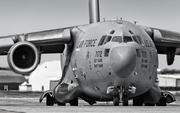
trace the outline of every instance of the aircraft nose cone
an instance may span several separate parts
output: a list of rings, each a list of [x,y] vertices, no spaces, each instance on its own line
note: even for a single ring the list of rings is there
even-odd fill
[[[118,77],[122,78],[126,78],[131,74],[134,69],[136,65],[136,58],[134,49],[130,47],[117,47],[112,49],[110,57],[112,70],[113,70]]]

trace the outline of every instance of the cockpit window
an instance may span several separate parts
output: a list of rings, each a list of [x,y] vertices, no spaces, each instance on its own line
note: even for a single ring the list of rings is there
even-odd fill
[[[137,37],[139,40],[142,46],[144,46],[143,42],[140,36],[137,36]]]
[[[121,43],[122,41],[122,36],[115,36],[112,38],[112,42],[117,42]]]
[[[133,41],[131,37],[132,36],[124,36],[124,42],[132,42]]]
[[[103,35],[102,38],[101,38],[99,43],[98,46],[101,46],[103,43],[106,37],[106,35]]]
[[[143,46],[143,44],[142,40],[140,36],[133,36],[134,41]]]
[[[109,33],[111,34],[114,34],[115,30],[113,30]]]
[[[112,36],[107,36],[104,42],[104,44],[105,44],[111,40]]]
[[[141,44],[139,40],[136,36],[133,36],[134,41],[138,43],[139,44]]]
[[[130,29],[129,32],[129,33],[134,34]]]

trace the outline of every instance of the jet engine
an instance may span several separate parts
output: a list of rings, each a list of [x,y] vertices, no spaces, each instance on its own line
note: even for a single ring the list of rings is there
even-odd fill
[[[13,45],[9,50],[7,56],[7,58],[9,66],[14,72],[23,74],[27,74],[31,72],[36,69],[36,68],[40,61],[40,56],[38,51],[36,47],[37,46],[35,46],[31,43],[30,42],[22,41],[23,42],[19,42]]]

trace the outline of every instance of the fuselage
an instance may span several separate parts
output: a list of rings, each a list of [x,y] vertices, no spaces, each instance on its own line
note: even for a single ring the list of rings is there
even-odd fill
[[[105,101],[112,100],[113,95],[107,93],[107,89],[109,86],[122,87],[120,86],[127,87],[132,86],[136,87],[136,92],[133,94],[127,92],[128,98],[136,97],[144,93],[149,90],[151,86],[153,86],[157,77],[156,71],[158,66],[158,60],[157,51],[154,44],[152,40],[147,33],[138,26],[129,22],[123,21],[112,20],[112,21],[101,22],[78,27],[72,29],[73,43],[69,45],[66,45],[64,52],[61,57],[61,60],[64,72],[64,76],[61,81],[61,83],[73,84],[75,83],[78,88],[74,93],[74,95],[80,95],[82,94],[88,97],[98,101]]]

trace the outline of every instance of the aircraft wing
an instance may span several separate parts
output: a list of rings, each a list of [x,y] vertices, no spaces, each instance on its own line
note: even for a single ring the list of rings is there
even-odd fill
[[[71,39],[71,31],[73,27],[66,27],[68,28],[64,28],[51,30],[22,34],[8,36],[0,37],[0,55],[7,55],[7,59],[9,66],[14,72],[22,74],[28,74],[35,70],[39,63],[40,63],[41,55],[43,53],[62,53],[65,47],[65,43],[66,44],[70,43]]]
[[[143,27],[143,28],[152,39],[153,40],[155,45],[157,49],[158,54],[166,54],[167,56],[167,64],[170,65],[173,63],[175,55],[180,55],[180,33],[166,30],[155,28],[147,27]]]
[[[11,47],[18,42],[29,42],[36,46],[39,50],[40,52],[45,53],[62,53],[64,48],[64,44],[65,44],[69,43],[71,39],[71,35],[70,30],[74,27],[66,27],[68,28],[64,28],[51,30],[36,32],[28,33],[24,34],[20,34],[8,36],[4,36],[0,37],[0,55],[6,55]]]

